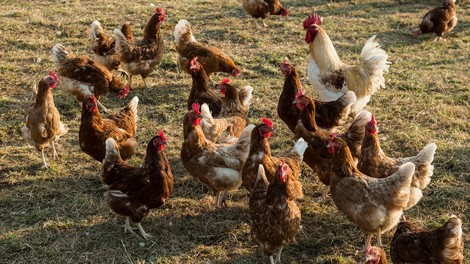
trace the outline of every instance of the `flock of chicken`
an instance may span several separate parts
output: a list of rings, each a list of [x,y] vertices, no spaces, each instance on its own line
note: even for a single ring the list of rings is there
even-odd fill
[[[375,116],[363,109],[376,91],[385,86],[383,74],[389,69],[388,56],[372,36],[362,49],[359,65],[347,65],[340,60],[330,39],[322,27],[323,19],[314,12],[303,23],[309,48],[308,77],[320,99],[316,100],[305,94],[295,67],[286,59],[279,65],[285,80],[277,108],[278,115],[292,132],[295,142],[291,151],[272,157],[269,142],[274,127],[272,121],[265,117],[255,124],[249,124],[248,115],[253,89],[250,85],[237,89],[227,77],[219,83],[217,92],[210,77],[213,72],[224,72],[236,77],[242,73],[232,59],[219,49],[197,42],[193,35],[188,20],[180,20],[174,30],[179,67],[192,76],[192,87],[187,103],[188,111],[183,120],[183,141],[180,155],[185,168],[206,187],[216,195],[215,207],[226,206],[226,192],[236,190],[242,185],[250,192],[251,238],[270,259],[271,263],[279,262],[283,246],[294,239],[301,226],[301,212],[294,200],[303,197],[302,186],[299,180],[302,160],[311,168],[325,186],[324,197],[330,192],[335,206],[368,235],[365,244],[367,263],[386,263],[380,235],[398,225],[390,250],[393,263],[462,263],[463,255],[462,222],[454,215],[439,229],[432,231],[419,230],[404,219],[402,212],[418,203],[433,174],[433,158],[436,148],[434,143],[428,144],[415,157],[401,158],[390,158],[381,150]],[[154,69],[162,57],[164,46],[159,27],[166,15],[162,8],[157,8],[147,25],[141,42],[135,42],[128,22],[114,32],[114,37],[108,37],[97,20],[91,24],[91,47],[96,55],[94,59],[74,55],[60,44],[54,45],[52,54],[59,76],[52,71],[40,81],[35,92],[35,102],[30,106],[22,132],[25,139],[42,152],[43,165],[47,167],[43,149],[51,143],[54,157],[58,157],[53,143],[69,129],[60,120],[51,92],[61,78],[60,87],[76,97],[81,103],[82,112],[79,139],[80,149],[103,164],[102,181],[110,187],[105,199],[112,210],[126,217],[125,230],[134,233],[129,220],[136,224],[143,238],[150,238],[139,222],[152,210],[166,203],[173,189],[173,178],[169,162],[164,152],[167,142],[163,130],[149,140],[145,160],[139,168],[125,163],[136,152],[137,108],[139,98],[135,97],[117,114],[102,118],[98,109],[108,111],[99,101],[101,95],[113,92],[120,98],[127,96],[131,88],[133,75],[140,75],[144,80]],[[414,35],[434,31],[440,36],[454,28],[456,21],[454,0],[447,0],[442,7],[431,10],[424,18],[420,28],[413,31]],[[287,17],[288,11],[277,1],[243,0],[244,9],[255,18],[264,18],[271,13]],[[124,85],[118,76],[111,74],[114,69],[128,77],[130,84]],[[377,235],[377,247],[370,246],[373,233]],[[340,134],[335,133],[338,128],[345,131]]]

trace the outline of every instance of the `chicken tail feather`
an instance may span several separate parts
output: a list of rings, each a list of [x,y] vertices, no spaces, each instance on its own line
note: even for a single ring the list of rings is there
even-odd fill
[[[175,27],[174,33],[173,33],[175,40],[175,41],[178,46],[181,42],[194,42],[196,41],[192,33],[191,28],[191,24],[185,19],[181,19]]]
[[[103,161],[103,167],[105,171],[110,171],[119,158],[119,152],[116,141],[112,138],[108,138],[106,141],[106,153],[105,157]]]
[[[294,146],[292,150],[292,152],[298,153],[300,157],[300,162],[302,162],[305,150],[308,148],[308,144],[303,138],[299,138],[301,139],[298,139]]]
[[[61,64],[72,55],[66,50],[64,46],[60,44],[55,44],[52,51],[53,60],[57,67]]]
[[[239,98],[242,105],[247,108],[249,107],[251,102],[253,90],[254,90],[252,86],[245,86],[239,90]]]
[[[360,57],[361,73],[366,76],[370,76],[370,81],[372,84],[370,87],[371,90],[364,93],[370,95],[375,93],[379,88],[385,88],[385,81],[383,75],[384,72],[388,72],[389,66],[391,64],[388,60],[388,56],[385,50],[381,49],[379,44],[375,40],[376,36],[374,35],[367,41],[362,50]],[[360,97],[362,95],[357,95]]]
[[[214,120],[209,108],[209,107],[205,102],[201,107],[202,119],[206,121],[210,124],[213,124],[214,122]]]
[[[104,31],[99,21],[97,20],[96,20],[92,22],[91,27],[91,40],[93,41],[97,41],[97,40],[102,38],[102,36],[104,33]]]

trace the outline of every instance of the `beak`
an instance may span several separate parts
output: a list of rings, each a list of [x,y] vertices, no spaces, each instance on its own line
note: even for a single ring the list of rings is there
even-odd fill
[[[293,102],[293,104],[296,104],[301,102],[297,99],[296,98]]]
[[[366,255],[366,261],[371,261],[372,259],[372,257],[368,255]]]

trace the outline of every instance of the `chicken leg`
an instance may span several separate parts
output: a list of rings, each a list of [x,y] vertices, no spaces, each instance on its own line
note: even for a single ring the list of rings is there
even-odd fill
[[[47,168],[48,168],[45,158],[44,152],[44,148],[42,148],[41,151],[42,158],[43,164],[44,167]]]
[[[58,155],[55,147],[54,141],[51,142],[53,153],[53,157],[54,161],[56,159],[58,159]]]
[[[283,246],[281,246],[281,247],[278,251],[276,255],[276,263],[280,263],[281,262],[280,260],[283,248]]]
[[[128,230],[131,233],[136,235],[134,231],[132,230],[136,228],[132,228],[130,225],[130,217],[126,217],[124,228],[124,232],[127,233]]]
[[[371,244],[371,240],[372,234],[368,233],[366,240],[365,247],[364,251],[365,249],[365,251],[369,248]]]
[[[377,243],[380,248],[384,248],[383,247],[381,240],[381,229],[379,226],[377,233]]]

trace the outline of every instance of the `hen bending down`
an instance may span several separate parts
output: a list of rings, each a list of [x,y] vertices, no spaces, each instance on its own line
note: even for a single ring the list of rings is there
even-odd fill
[[[136,151],[137,143],[134,137],[137,127],[137,107],[139,100],[137,96],[132,99],[125,108],[120,111],[117,115],[111,116],[107,119],[102,118],[96,106],[96,99],[92,96],[84,101],[82,108],[81,122],[79,132],[79,143],[82,150],[97,161],[102,162],[106,154],[106,140],[111,137],[116,141],[119,147],[120,156],[124,160],[129,159]]]
[[[53,153],[53,159],[58,158],[54,142],[67,133],[69,127],[60,121],[60,114],[55,106],[52,91],[56,86],[58,78],[54,71],[50,71],[48,76],[43,77],[39,83],[38,86],[33,88],[34,101],[27,110],[27,113],[25,123],[21,130],[23,138],[29,143],[33,145],[37,150],[41,151],[43,166],[47,168],[47,165],[44,154],[44,148],[51,144]]]
[[[116,93],[117,98],[121,98],[126,97],[130,89],[129,85],[124,85],[117,76],[112,75],[106,67],[97,63],[89,58],[84,56],[76,56],[68,51],[62,44],[56,44],[53,48],[52,53],[53,59],[59,74],[61,77],[61,83],[60,88],[73,95],[79,102],[83,102],[85,98],[88,98],[94,95],[98,101],[100,107],[105,111],[107,111],[107,109],[99,103],[100,96],[111,92]]]
[[[302,197],[302,185],[296,180],[295,194],[289,192],[289,187],[292,176],[288,167],[283,161],[278,166],[273,180],[269,183],[266,177],[263,165],[258,165],[257,177],[255,183],[251,192],[249,204],[252,222],[251,227],[251,238],[265,254],[269,256],[271,264],[279,263],[284,245],[291,242],[295,242],[295,236],[301,228],[300,224],[301,220],[301,212],[295,202],[296,198]],[[276,252],[276,262],[273,257]]]
[[[279,15],[282,17],[287,17],[289,12],[288,10],[283,7],[279,0],[243,0],[242,5],[245,11],[251,16],[256,19],[258,18],[265,19],[269,15]],[[267,27],[267,25],[263,22],[263,26]],[[259,23],[255,20],[257,27]]]
[[[123,33],[118,28],[113,30],[116,40],[115,49],[117,54],[120,59],[123,68],[130,76],[130,84],[132,87],[132,75],[141,75],[146,88],[148,87],[145,78],[152,72],[163,56],[164,50],[164,43],[160,31],[161,24],[166,17],[166,14],[162,8],[156,8],[155,12],[147,24],[144,30],[144,36],[140,43],[131,43]]]
[[[158,208],[164,205],[167,201],[173,189],[173,177],[170,165],[164,151],[167,141],[163,131],[159,131],[157,136],[155,136],[148,142],[146,154],[143,164],[139,167],[135,167],[128,164],[121,158],[118,145],[113,138],[106,139],[106,154],[103,164],[103,171],[102,178],[103,182],[109,186],[109,190],[106,194],[106,200],[111,209],[118,214],[126,216],[125,230],[134,233],[130,225],[129,218],[136,224],[142,236],[146,239],[152,236],[145,232],[140,223],[143,218],[148,214],[151,209]]]
[[[178,63],[182,70],[189,74],[192,74],[190,67],[190,62],[194,57],[198,57],[199,62],[203,67],[208,76],[216,72],[223,72],[231,74],[231,76],[238,77],[241,73],[241,69],[237,67],[231,58],[218,48],[206,45],[199,42],[193,37],[191,25],[187,20],[183,19],[178,22],[173,33],[176,44],[176,50],[178,53]]]
[[[309,44],[308,71],[308,76],[311,83],[322,101],[331,101],[337,99],[348,91],[353,91],[357,97],[357,101],[353,104],[351,109],[352,113],[356,113],[365,107],[374,93],[381,88],[385,87],[385,82],[383,74],[388,71],[390,62],[387,61],[388,55],[379,45],[375,40],[375,36],[371,37],[366,43],[363,48],[360,57],[360,61],[358,65],[347,65],[341,61],[328,35],[322,27],[323,19],[314,12],[303,22],[303,27],[307,31],[305,41]]]
[[[397,264],[414,263],[446,263],[459,264],[463,263],[463,253],[464,243],[462,233],[462,222],[457,216],[452,215],[448,221],[442,226],[434,230],[423,230],[416,227],[409,222],[403,221],[399,223],[391,243],[390,253],[393,263]]]
[[[184,141],[181,150],[181,159],[184,166],[192,176],[200,180],[204,186],[216,195],[215,206],[216,208],[225,204],[225,199],[227,192],[238,189],[242,182],[241,175],[241,171],[248,155],[250,138],[254,125],[248,125],[243,132],[238,141],[234,144],[229,146],[223,145],[218,145],[206,140],[203,132],[200,126],[201,113],[198,104],[193,104],[193,110],[185,114],[183,128]]]
[[[377,133],[378,131],[377,124],[374,116],[372,114],[371,121],[365,126],[365,133],[362,145],[361,152],[357,167],[362,173],[375,178],[384,178],[396,172],[402,164],[409,162],[412,162],[416,167],[411,186],[411,192],[409,201],[407,208],[414,206],[422,197],[422,191],[430,182],[434,166],[431,165],[437,147],[435,143],[431,143],[427,145],[415,156],[403,158],[391,158],[386,155],[381,148],[379,138]]]
[[[422,34],[429,33],[434,33],[439,37],[435,40],[440,40],[444,34],[450,32],[456,26],[457,22],[456,8],[455,4],[455,0],[445,0],[440,7],[437,7],[429,11],[425,14],[419,27],[412,30],[413,36],[416,37]]]

